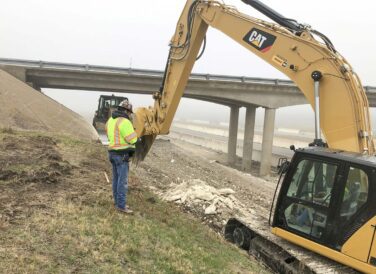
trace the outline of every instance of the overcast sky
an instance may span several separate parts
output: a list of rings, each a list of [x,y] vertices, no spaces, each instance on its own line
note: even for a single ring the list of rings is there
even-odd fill
[[[140,0],[136,1],[124,0],[109,0],[105,1],[91,0],[67,0],[63,1],[51,0],[0,0],[2,5],[0,12],[0,57],[116,66],[155,69],[163,70],[168,50],[168,43],[174,31],[177,20],[184,5],[185,0]],[[262,1],[287,17],[296,19],[300,22],[307,23],[328,36],[342,55],[350,62],[359,75],[364,85],[376,86],[375,68],[376,62],[376,38],[374,32],[376,28],[375,2],[367,0],[349,1],[331,0],[302,1],[294,0],[266,0]],[[207,49],[203,57],[195,64],[194,72],[274,78],[286,78],[282,74],[216,30],[209,29]],[[92,112],[95,107],[98,94],[91,94],[87,92],[47,91],[45,92],[84,115]],[[179,113],[186,111],[193,104],[202,110],[190,115],[204,119],[212,113],[220,113],[220,119],[227,119],[228,109],[224,107],[192,100],[183,100]],[[296,113],[312,118],[312,110],[306,106],[278,110],[278,117],[288,116]],[[239,0],[226,0],[226,4],[235,5],[240,11],[259,18],[265,18],[251,7],[244,4]],[[135,101],[135,105],[142,105],[152,101],[141,96],[128,96]],[[80,102],[87,100],[84,105]]]

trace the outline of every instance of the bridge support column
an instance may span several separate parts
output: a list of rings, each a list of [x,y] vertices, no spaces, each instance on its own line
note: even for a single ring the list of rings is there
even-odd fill
[[[261,160],[260,167],[260,176],[265,176],[269,174],[271,169],[272,152],[273,144],[274,131],[275,117],[276,109],[269,108],[265,108],[265,114],[263,131],[262,150]]]
[[[38,85],[33,83],[32,86],[34,89],[40,92],[41,92],[41,87]]]
[[[230,117],[229,126],[228,147],[228,151],[227,149],[228,155],[228,164],[233,165],[236,163],[236,158],[237,138],[238,127],[239,111],[239,107],[237,106],[231,106]]]
[[[254,133],[255,123],[256,111],[256,107],[252,105],[246,107],[245,127],[244,130],[243,152],[242,165],[242,169],[245,171],[251,171],[252,159],[253,145]]]

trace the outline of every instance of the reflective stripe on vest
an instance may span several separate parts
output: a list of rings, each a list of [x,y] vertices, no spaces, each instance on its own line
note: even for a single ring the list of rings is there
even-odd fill
[[[138,133],[134,132],[125,137],[126,141],[131,144],[131,143],[135,143],[133,142],[132,141],[136,138],[137,141],[137,134]]]
[[[120,146],[121,144],[121,138],[120,129],[120,125],[123,121],[124,118],[120,118],[120,117],[116,119],[116,123],[114,129],[114,146]]]
[[[133,128],[129,121],[125,118],[119,117],[115,119],[110,118],[106,125],[107,130],[107,134],[109,141],[109,150],[122,150],[130,148],[135,148],[135,145],[133,145],[137,139],[137,134],[135,133]],[[123,128],[123,134],[131,133],[123,137],[121,134]],[[125,133],[124,131],[125,128]]]

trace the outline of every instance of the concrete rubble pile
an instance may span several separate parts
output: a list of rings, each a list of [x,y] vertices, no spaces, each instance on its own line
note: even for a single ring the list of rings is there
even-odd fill
[[[172,184],[170,190],[169,190],[161,196],[165,200],[170,202],[174,202],[178,204],[183,204],[189,207],[194,207],[201,206],[205,215],[214,215],[222,213],[225,211],[230,211],[237,209],[244,208],[244,205],[238,200],[234,197],[235,191],[229,188],[217,189],[207,184],[203,181],[199,179],[194,179],[189,181],[184,181],[180,184]]]

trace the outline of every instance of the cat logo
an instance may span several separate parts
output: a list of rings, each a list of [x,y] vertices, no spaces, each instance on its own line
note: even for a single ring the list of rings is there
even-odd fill
[[[276,36],[270,34],[258,29],[254,28],[244,36],[243,40],[255,48],[264,53],[270,50],[276,39]]]

